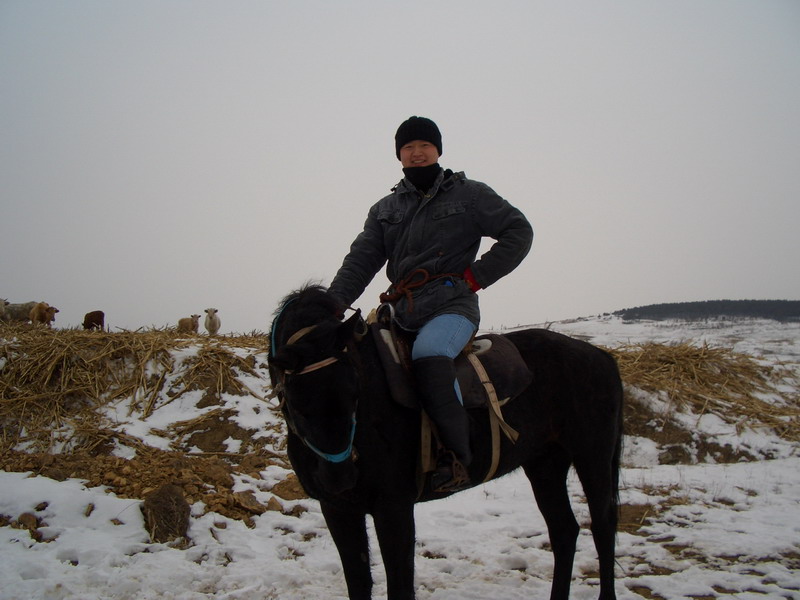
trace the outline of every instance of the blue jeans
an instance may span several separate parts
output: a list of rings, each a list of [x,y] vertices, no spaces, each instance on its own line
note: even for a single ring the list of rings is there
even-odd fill
[[[477,326],[464,316],[453,314],[442,314],[428,321],[418,332],[412,348],[412,360],[437,356],[446,356],[453,359],[461,352],[477,330]],[[463,404],[460,387],[457,380],[453,383],[459,400]]]

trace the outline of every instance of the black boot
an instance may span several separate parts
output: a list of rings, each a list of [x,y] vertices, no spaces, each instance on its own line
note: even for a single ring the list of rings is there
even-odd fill
[[[454,386],[456,379],[454,361],[446,356],[417,359],[413,363],[413,369],[417,382],[423,408],[436,426],[442,443],[447,450],[437,463],[437,468],[432,477],[432,490],[439,492],[451,492],[469,486],[469,477],[466,470],[472,459],[469,441],[469,423],[466,411],[459,401]]]

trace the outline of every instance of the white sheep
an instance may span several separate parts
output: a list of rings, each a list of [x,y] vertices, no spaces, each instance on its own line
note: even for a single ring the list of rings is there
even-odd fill
[[[215,308],[207,308],[205,310],[206,316],[204,322],[204,326],[210,336],[216,335],[219,330],[221,325],[221,321],[218,315],[218,310]]]

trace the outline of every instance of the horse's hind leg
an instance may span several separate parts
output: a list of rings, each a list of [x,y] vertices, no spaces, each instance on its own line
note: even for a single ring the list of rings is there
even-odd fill
[[[554,571],[550,600],[568,600],[579,526],[571,509],[567,486],[567,476],[571,462],[568,456],[560,449],[553,445],[548,453],[539,456],[522,466],[531,483],[537,504],[547,525],[554,559]]]
[[[591,516],[591,529],[596,550],[598,555],[600,580],[600,600],[612,600],[616,598],[614,587],[615,544],[618,519],[618,469],[615,465],[615,458],[604,458],[602,452],[589,456],[576,458],[575,467],[583,488]]]
[[[370,600],[373,583],[370,569],[369,546],[365,515],[359,512],[342,510],[322,501],[320,505],[327,525],[339,553],[348,590],[349,600]]]

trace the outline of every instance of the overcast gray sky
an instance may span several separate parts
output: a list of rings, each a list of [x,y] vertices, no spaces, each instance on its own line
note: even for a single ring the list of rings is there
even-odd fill
[[[484,327],[514,326],[595,314],[652,303],[718,299],[800,299],[800,2],[793,0],[447,1],[218,1],[0,0],[0,294],[13,302],[44,300],[60,308],[56,326],[78,326],[87,310],[104,309],[111,327],[164,326],[212,305],[220,310],[223,332],[265,331],[279,299],[308,279],[329,284],[371,206],[402,177],[392,138],[399,123],[412,114],[435,119],[444,135],[441,165],[486,183],[526,213],[536,232],[532,252],[515,272],[481,293]],[[368,310],[388,283],[382,272],[357,304]]]

